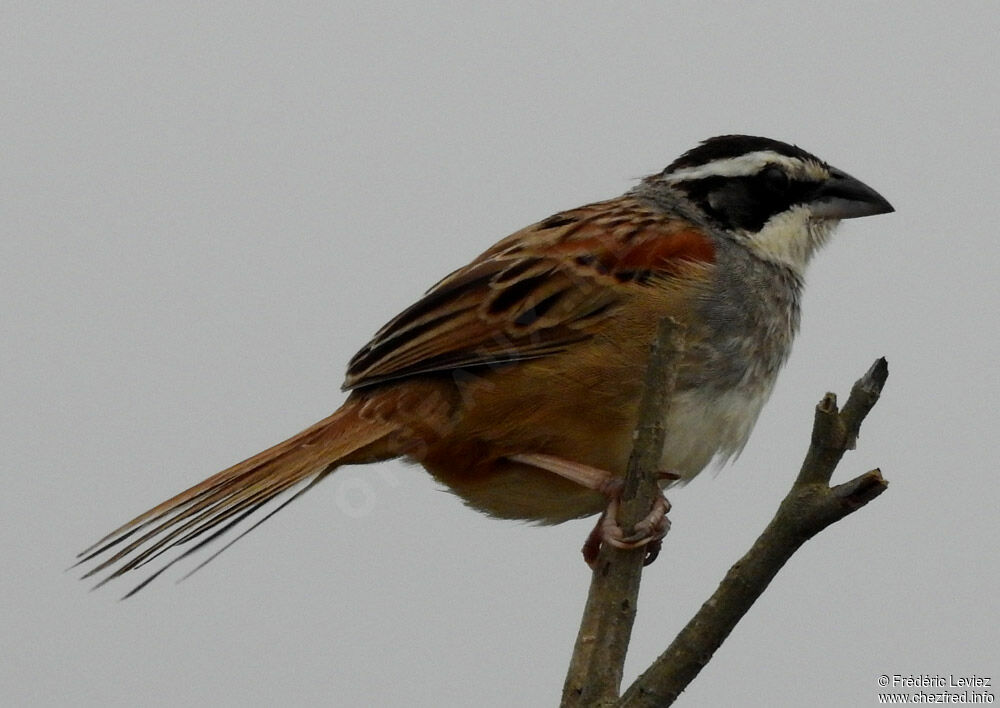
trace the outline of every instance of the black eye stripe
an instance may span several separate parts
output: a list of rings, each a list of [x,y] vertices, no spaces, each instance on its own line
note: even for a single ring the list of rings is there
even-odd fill
[[[713,176],[674,183],[674,187],[683,191],[710,216],[726,228],[736,228],[757,231],[774,215],[785,211],[793,205],[806,202],[817,187],[817,182],[790,179],[785,172],[775,167],[769,167],[753,175],[733,177]]]
[[[789,187],[790,179],[786,172],[779,167],[771,165],[761,171],[760,176],[770,189],[777,191],[783,191]]]

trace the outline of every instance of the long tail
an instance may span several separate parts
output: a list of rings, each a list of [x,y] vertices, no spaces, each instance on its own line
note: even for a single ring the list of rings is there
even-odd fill
[[[95,587],[149,563],[169,550],[197,539],[197,543],[155,572],[124,597],[136,593],[172,565],[222,535],[281,494],[310,478],[310,482],[252,525],[194,569],[193,573],[247,533],[309,489],[341,464],[348,462],[368,462],[396,456],[380,450],[386,445],[376,445],[396,430],[392,424],[364,419],[358,414],[362,407],[356,399],[349,399],[338,411],[295,436],[217,474],[145,512],[112,532],[79,554],[78,566],[118,547],[116,551],[81,577],[88,578],[116,566]]]

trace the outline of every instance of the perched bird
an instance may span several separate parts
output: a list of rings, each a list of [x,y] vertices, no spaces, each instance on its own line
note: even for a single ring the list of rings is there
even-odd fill
[[[264,519],[341,465],[367,463],[401,457],[418,463],[472,507],[492,516],[552,524],[603,512],[620,486],[632,445],[644,373],[658,322],[668,316],[684,327],[685,346],[665,423],[666,436],[661,461],[665,482],[691,479],[712,461],[727,459],[742,449],[790,351],[798,321],[805,266],[841,220],[891,212],[894,208],[872,188],[794,145],[760,137],[729,135],[708,139],[620,197],[557,213],[505,238],[430,289],[420,300],[386,324],[349,362],[344,388],[351,394],[335,413],[291,438],[209,478],[131,520],[81,554],[81,564],[110,553],[86,575],[110,571],[105,581],[145,564],[172,547],[197,540],[182,558],[298,484],[311,480]],[[640,535],[627,537],[605,524],[604,540],[631,548],[663,535],[665,503],[659,504]]]

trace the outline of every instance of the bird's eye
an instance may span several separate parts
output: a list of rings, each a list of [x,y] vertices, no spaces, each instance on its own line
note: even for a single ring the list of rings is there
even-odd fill
[[[776,192],[782,192],[786,190],[789,184],[789,177],[781,168],[774,166],[770,166],[761,171],[761,178],[769,189]]]

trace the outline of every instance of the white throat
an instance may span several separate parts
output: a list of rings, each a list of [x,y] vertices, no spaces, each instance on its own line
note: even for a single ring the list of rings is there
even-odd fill
[[[765,259],[788,267],[801,276],[815,251],[825,243],[838,224],[838,220],[812,218],[807,206],[798,206],[772,217],[759,232],[747,235],[748,244],[757,255]]]

